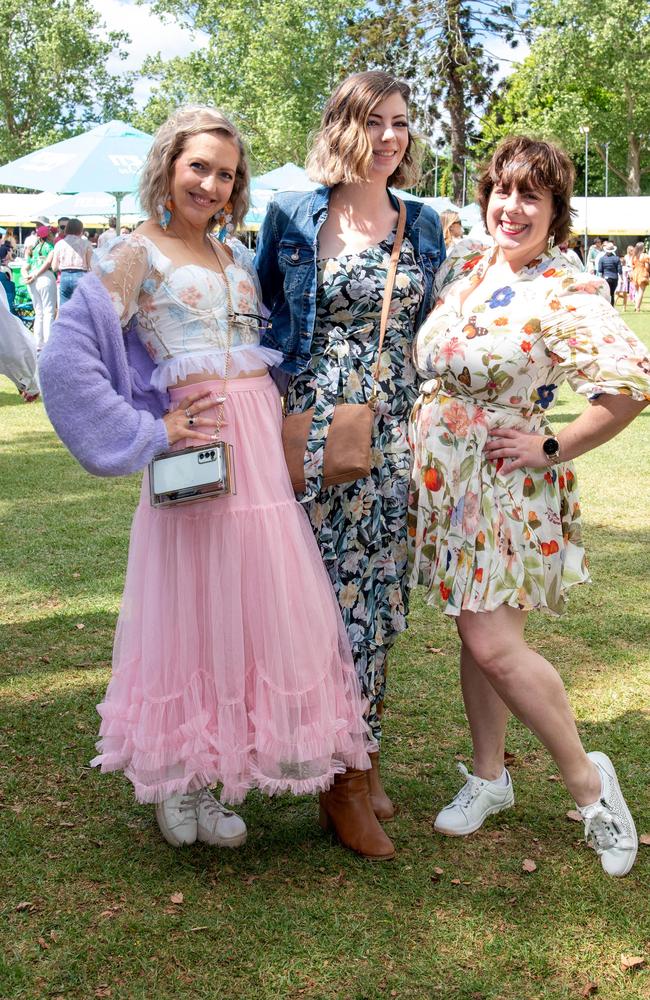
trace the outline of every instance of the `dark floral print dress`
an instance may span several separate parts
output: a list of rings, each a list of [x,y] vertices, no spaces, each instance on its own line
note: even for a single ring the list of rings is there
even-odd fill
[[[424,291],[423,278],[408,239],[402,245],[380,365],[371,458],[371,477],[344,485],[321,490],[323,452],[327,432],[337,399],[357,403],[367,401],[373,389],[373,370],[376,363],[383,295],[393,241],[393,236],[366,250],[318,261],[317,311],[310,367],[289,382],[286,412],[301,412],[315,405],[306,463],[306,490],[302,498],[340,605],[368,709],[367,718],[374,737],[380,740],[387,652],[398,634],[405,629],[408,607],[406,522],[410,461],[407,428],[409,415],[418,393],[411,357],[416,318]]]

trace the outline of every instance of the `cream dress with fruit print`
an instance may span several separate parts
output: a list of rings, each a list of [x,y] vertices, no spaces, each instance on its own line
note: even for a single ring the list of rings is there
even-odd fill
[[[471,314],[462,316],[460,296],[479,281],[496,252],[465,241],[455,246],[436,279],[437,306],[417,333],[413,361],[424,382],[408,428],[414,461],[409,498],[408,527],[412,583],[426,586],[428,601],[454,617],[462,611],[491,611],[504,604],[528,610],[541,608],[558,615],[565,609],[569,587],[589,580],[583,545],[576,474],[571,461],[546,468],[518,469],[506,475],[483,453],[489,431],[502,426],[542,434],[554,434],[548,418],[563,381],[593,401],[601,394],[624,394],[641,401],[650,399],[650,359],[646,350],[609,303],[609,289],[602,280],[575,270],[556,249],[536,259],[513,275],[508,285],[473,299]]]

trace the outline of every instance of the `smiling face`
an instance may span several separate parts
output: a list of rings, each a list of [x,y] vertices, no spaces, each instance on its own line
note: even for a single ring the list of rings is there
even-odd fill
[[[375,106],[369,114],[366,125],[373,152],[373,159],[370,173],[371,179],[382,178],[386,181],[395,173],[407,150],[409,139],[407,105],[399,91],[395,91]]]
[[[492,189],[487,206],[486,219],[487,230],[494,239],[499,249],[499,256],[517,270],[542,253],[546,248],[554,212],[553,197],[549,189],[532,189],[522,190],[514,186],[508,187],[497,182]]]
[[[208,227],[212,218],[229,200],[233,190],[240,155],[237,143],[227,134],[206,132],[190,137],[174,164],[170,184],[170,195],[174,205],[173,214],[181,221],[203,231]]]

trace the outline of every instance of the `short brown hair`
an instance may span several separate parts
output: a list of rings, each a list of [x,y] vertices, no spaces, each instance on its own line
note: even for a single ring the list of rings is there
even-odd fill
[[[83,232],[83,224],[79,218],[69,218],[66,222],[64,230],[64,235],[81,235]]]
[[[319,130],[315,135],[307,159],[307,170],[311,179],[330,187],[340,184],[368,180],[372,161],[372,148],[367,129],[367,121],[373,109],[382,101],[394,93],[400,93],[408,107],[410,89],[408,85],[383,71],[368,71],[350,75],[336,89],[326,104]],[[420,159],[417,138],[409,127],[409,141],[403,158],[387,184],[401,188],[411,187],[420,175]]]
[[[158,221],[158,207],[163,205],[168,197],[171,175],[174,164],[190,137],[206,133],[225,135],[233,140],[239,151],[239,159],[231,198],[233,222],[236,227],[248,212],[249,200],[250,175],[243,141],[239,132],[229,119],[220,111],[211,107],[196,105],[187,105],[177,109],[158,129],[146,160],[140,182],[140,199],[142,206],[151,218]],[[217,223],[211,222],[206,229],[210,231]]]
[[[569,234],[572,214],[570,203],[575,177],[575,172],[572,162],[564,150],[556,144],[526,136],[510,136],[502,141],[480,173],[477,188],[477,198],[485,225],[488,202],[494,186],[498,183],[508,189],[515,187],[522,191],[539,190],[549,190],[552,194],[554,211],[548,235],[553,235],[557,243],[564,241]]]

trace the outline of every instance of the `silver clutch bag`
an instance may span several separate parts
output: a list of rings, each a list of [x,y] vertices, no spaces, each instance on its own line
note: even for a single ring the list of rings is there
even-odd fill
[[[199,447],[189,447],[182,450],[162,454],[151,461],[148,467],[151,506],[165,507],[236,494],[235,472],[232,446],[222,441]]]

